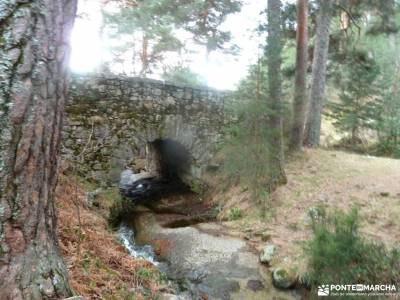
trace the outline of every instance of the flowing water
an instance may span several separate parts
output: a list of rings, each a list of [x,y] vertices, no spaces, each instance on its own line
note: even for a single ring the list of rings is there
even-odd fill
[[[117,233],[118,237],[120,241],[127,250],[131,256],[138,259],[142,259],[146,260],[150,262],[155,266],[159,266],[160,264],[156,259],[154,251],[152,246],[148,245],[139,246],[135,244],[134,236],[134,231],[126,222],[122,222],[119,227]]]
[[[227,228],[222,224],[214,221],[209,216],[210,208],[206,206],[196,197],[191,197],[187,193],[163,198],[153,203],[148,203],[151,207],[136,206],[131,215],[120,224],[117,234],[120,240],[132,257],[147,260],[156,266],[161,272],[165,273],[169,280],[169,284],[176,293],[177,299],[210,299],[237,300],[296,299],[303,299],[297,291],[282,291],[274,288],[272,282],[271,275],[267,267],[259,263],[258,254],[241,238],[232,236]],[[157,257],[154,250],[152,244],[157,250]]]

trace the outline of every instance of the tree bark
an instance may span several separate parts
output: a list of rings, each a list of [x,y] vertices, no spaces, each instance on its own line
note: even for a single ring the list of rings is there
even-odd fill
[[[67,272],[58,250],[56,231],[56,214],[54,204],[54,190],[57,178],[57,160],[63,111],[67,90],[67,66],[69,55],[69,37],[76,11],[76,0],[2,0],[0,4],[0,299],[54,299],[71,295],[67,279]]]
[[[281,57],[282,49],[281,6],[281,0],[268,0],[268,7],[267,11],[268,25],[267,50],[269,95],[267,100],[268,110],[268,123],[269,129],[268,137],[269,153],[269,168],[270,170],[268,187],[271,192],[278,186],[287,182],[284,170],[283,140],[282,125],[282,96]]]
[[[308,24],[307,26],[308,9],[307,0],[297,0],[297,28],[296,41],[297,43],[296,60],[295,87],[293,109],[293,120],[291,133],[290,148],[293,151],[297,151],[301,150],[303,142],[307,103],[307,65],[308,57],[307,53],[308,47]]]
[[[312,77],[311,87],[310,102],[306,127],[305,145],[309,147],[315,147],[319,146],[320,142],[321,118],[323,106],[325,90],[326,73],[326,69],[328,54],[330,25],[332,5],[332,0],[319,0],[319,11],[317,19],[316,39],[313,54]]]

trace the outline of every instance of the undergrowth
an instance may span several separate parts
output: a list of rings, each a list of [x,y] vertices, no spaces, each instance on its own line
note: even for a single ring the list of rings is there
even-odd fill
[[[266,114],[266,110],[258,101],[251,99],[243,104],[235,103],[231,109],[237,117],[236,121],[228,125],[226,129],[225,142],[221,150],[224,156],[223,173],[226,177],[226,186],[241,185],[243,189],[248,190],[251,197],[254,202],[260,204],[260,211],[268,210],[268,202],[269,196],[268,187],[270,172],[270,167],[268,161],[270,145],[268,145],[268,128],[263,125]]]
[[[113,207],[113,203],[119,203],[118,193],[114,190],[106,190],[99,194],[99,207],[88,207],[86,200],[86,192],[89,188],[93,190],[94,186],[72,176],[60,174],[58,186],[56,192],[56,203],[58,210],[58,237],[61,253],[68,268],[70,285],[76,294],[88,299],[158,299],[160,287],[165,284],[161,273],[149,262],[132,258],[117,240],[114,233],[110,230],[107,218],[110,207]]]
[[[110,208],[109,211],[108,221],[110,225],[114,228],[119,224],[121,220],[124,215],[129,213],[132,209],[132,201],[118,194]]]
[[[358,210],[354,208],[348,213],[337,211],[328,215],[323,207],[319,207],[309,213],[313,234],[312,239],[306,243],[304,249],[309,262],[309,272],[306,277],[313,290],[320,285],[325,284],[400,284],[400,253],[399,249],[387,250],[384,245],[372,242],[363,237],[358,230],[359,222]]]
[[[243,217],[243,214],[240,208],[236,207],[234,207],[230,209],[229,212],[228,216],[228,220],[231,221],[237,220]]]

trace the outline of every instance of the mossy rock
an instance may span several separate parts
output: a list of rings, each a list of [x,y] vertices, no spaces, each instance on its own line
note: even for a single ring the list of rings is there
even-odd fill
[[[295,271],[292,268],[284,266],[282,266],[274,269],[272,276],[274,286],[281,289],[287,289],[291,288],[295,286],[297,282],[297,275]]]

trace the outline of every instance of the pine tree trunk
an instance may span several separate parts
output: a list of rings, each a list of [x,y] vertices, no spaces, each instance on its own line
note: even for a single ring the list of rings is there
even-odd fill
[[[66,269],[58,250],[56,231],[56,214],[54,204],[54,190],[57,178],[57,161],[63,110],[67,91],[66,74],[69,51],[69,37],[76,11],[76,0],[39,0],[35,1],[17,0],[2,0],[0,6],[0,299],[54,299],[70,295]]]
[[[281,90],[282,86],[281,69],[282,38],[281,19],[281,0],[268,0],[268,7],[267,11],[268,25],[267,50],[269,95],[267,100],[268,110],[268,128],[269,162],[270,175],[268,187],[270,191],[275,190],[278,185],[286,183],[286,176],[284,170],[283,141],[282,126],[282,95]]]
[[[307,65],[308,57],[307,53],[308,47],[308,34],[307,21],[308,13],[307,0],[297,0],[297,31],[296,38],[297,44],[296,61],[295,87],[293,109],[293,120],[291,133],[290,148],[293,151],[298,151],[302,149],[307,103]]]
[[[330,25],[332,4],[332,0],[319,0],[319,11],[317,21],[316,38],[313,55],[312,76],[310,102],[306,127],[305,145],[309,147],[317,147],[320,143],[321,119],[325,92],[326,70],[327,60],[328,56],[329,40]]]

